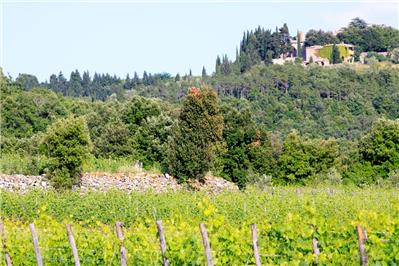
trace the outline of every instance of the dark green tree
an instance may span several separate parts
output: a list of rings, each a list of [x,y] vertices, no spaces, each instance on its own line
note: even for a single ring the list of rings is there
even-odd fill
[[[133,85],[132,83],[133,87],[133,88],[140,84],[140,80],[136,71],[134,74],[133,81],[132,79]]]
[[[300,40],[300,35],[298,31],[297,36],[297,58],[301,59],[302,62],[302,46]]]
[[[362,19],[358,17],[357,17],[353,19],[352,19],[348,26],[350,28],[366,29],[368,26],[368,24]]]
[[[248,181],[248,173],[252,166],[250,158],[251,147],[257,146],[256,142],[259,141],[257,137],[257,128],[255,122],[252,117],[251,113],[248,109],[240,111],[230,108],[224,108],[224,122],[223,137],[226,147],[226,152],[222,155],[223,166],[221,175],[226,179],[237,183],[240,188],[244,188]]]
[[[146,71],[144,71],[143,74],[142,81],[144,85],[149,85],[149,80],[148,75]]]
[[[203,78],[207,76],[206,70],[204,65],[203,67],[202,70],[202,76]]]
[[[79,96],[83,94],[82,83],[82,79],[80,74],[78,70],[74,70],[76,71],[71,72],[70,79],[68,85],[67,96]]]
[[[88,71],[84,71],[82,78],[82,84],[83,92],[83,96],[89,96],[91,93],[91,79],[90,75]]]
[[[83,162],[88,157],[91,147],[91,143],[89,134],[85,120],[81,118],[70,117],[65,119],[61,119],[52,124],[48,129],[43,144],[44,144],[46,153],[50,157],[49,177],[53,185],[57,188],[71,188],[73,184],[78,183],[80,179]]]
[[[60,92],[64,95],[67,95],[68,87],[68,83],[67,79],[66,79],[61,71],[60,71],[58,75],[57,81],[58,80],[56,92]]]
[[[371,130],[360,139],[358,147],[358,157],[355,153],[352,157],[356,158],[350,163],[348,169],[344,174],[345,179],[347,182],[354,183],[358,185],[373,184],[380,180],[388,177],[390,173],[399,168],[399,120],[378,119],[374,122]]]
[[[178,178],[182,182],[190,178],[202,180],[209,169],[212,161],[214,145],[222,139],[223,122],[223,118],[220,113],[217,95],[213,90],[207,88],[199,89],[194,87],[189,90],[188,94],[184,99],[177,126],[173,129],[171,138],[169,143],[168,154],[168,166],[170,173]]]
[[[221,60],[218,54],[216,61],[215,69],[215,73],[218,74],[220,73]]]
[[[278,164],[279,170],[278,168],[280,182],[287,183],[300,183],[304,184],[309,179],[313,177],[317,174],[324,173],[332,167],[335,167],[339,165],[339,159],[338,146],[335,140],[307,139],[300,136],[299,133],[294,131],[287,136],[283,145],[283,151],[279,158]]]
[[[53,91],[57,91],[58,89],[58,79],[56,75],[54,74],[53,73],[50,77],[49,82],[49,89]]]
[[[16,79],[16,83],[20,84],[24,90],[29,90],[40,85],[39,84],[37,77],[33,75],[25,74],[19,74],[19,75]]]
[[[386,174],[393,169],[399,169],[399,120],[378,119],[378,120],[374,122],[371,131],[362,138],[359,144],[359,148],[360,154],[363,160],[367,161],[376,166],[380,166],[384,168]]]
[[[310,29],[306,34],[305,42],[305,46],[323,45],[337,43],[338,41],[337,37],[336,37],[330,32],[325,32],[321,30],[316,31],[318,30]]]
[[[124,87],[124,89],[128,90],[132,88],[132,82],[128,73],[127,73],[123,87]]]
[[[333,43],[332,49],[330,62],[333,64],[337,64],[342,62],[342,61],[338,47],[334,44]]]

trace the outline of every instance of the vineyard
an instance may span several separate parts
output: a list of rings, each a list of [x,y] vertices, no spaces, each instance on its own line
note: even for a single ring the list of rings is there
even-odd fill
[[[81,265],[121,265],[121,246],[124,247],[128,265],[162,265],[163,258],[160,246],[160,232],[155,220],[161,220],[162,235],[165,239],[165,256],[171,265],[204,265],[208,262],[204,252],[204,239],[199,227],[199,223],[204,223],[209,240],[211,258],[215,265],[255,265],[252,224],[256,224],[259,259],[263,265],[307,265],[315,263],[322,265],[357,265],[360,258],[357,225],[361,224],[365,231],[364,251],[370,265],[395,265],[399,263],[399,198],[397,190],[376,188],[363,189],[342,187],[336,188],[277,188],[264,191],[249,189],[245,192],[229,192],[212,195],[198,192],[138,193],[127,194],[116,191],[101,193],[96,192],[81,195],[77,192],[62,193],[34,191],[21,195],[9,192],[2,192],[1,213],[3,221],[3,243],[14,265],[36,265],[36,255],[29,224],[33,222],[40,252],[44,265],[74,265],[74,259],[65,224],[70,224]],[[122,221],[122,236],[116,232],[116,221]],[[4,262],[4,251],[0,259]]]

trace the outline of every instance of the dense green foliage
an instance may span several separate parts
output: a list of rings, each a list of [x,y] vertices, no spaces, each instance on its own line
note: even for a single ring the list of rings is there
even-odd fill
[[[399,47],[399,30],[383,25],[370,25],[360,18],[354,18],[347,27],[341,29],[335,37],[332,32],[325,32],[322,30],[317,30],[311,29],[306,34],[305,46],[319,45],[334,44],[341,42],[354,45],[359,52],[382,52],[391,51],[395,48]]]
[[[357,159],[350,167],[346,174],[348,175],[348,179],[359,184],[363,183],[368,184],[380,182],[382,178],[392,177],[387,180],[393,182],[392,178],[396,175],[399,168],[399,120],[391,121],[393,120],[379,119],[374,123],[370,132],[368,133],[360,140],[358,154],[356,155]]]
[[[335,140],[307,139],[302,138],[297,132],[293,132],[288,135],[284,142],[282,152],[278,159],[280,178],[288,183],[294,183],[303,182],[314,177],[318,174],[322,173],[325,174],[330,168],[339,166],[339,159],[338,146]]]
[[[1,93],[2,114],[1,119],[2,134],[1,145],[3,154],[9,158],[18,153],[30,167],[24,167],[24,173],[43,173],[49,162],[37,145],[46,129],[58,119],[72,115],[85,117],[93,146],[91,161],[106,159],[130,161],[131,166],[136,160],[142,161],[147,169],[155,167],[163,171],[168,171],[168,154],[171,150],[168,138],[179,133],[174,127],[178,122],[181,104],[175,95],[184,95],[189,86],[211,86],[218,93],[224,122],[223,136],[219,144],[211,152],[216,155],[209,166],[202,168],[204,172],[209,167],[212,173],[233,181],[241,187],[266,177],[276,183],[293,182],[306,183],[320,180],[321,176],[332,176],[332,180],[368,184],[395,177],[394,170],[398,166],[374,168],[374,161],[365,162],[360,155],[357,143],[371,128],[372,122],[381,116],[393,120],[399,118],[399,70],[394,66],[383,63],[363,67],[340,65],[331,69],[312,65],[307,67],[295,64],[255,66],[244,74],[234,74],[219,76],[192,77],[188,80],[173,80],[148,86],[140,86],[119,98],[109,97],[106,102],[98,101],[93,102],[85,98],[70,98],[42,89],[23,90],[17,82],[4,78]],[[304,165],[292,165],[294,170],[284,169],[280,156],[285,155],[283,143],[287,143],[287,136],[294,129],[298,130],[300,142],[311,143],[314,137],[316,142],[331,138],[337,145],[339,160],[326,164],[316,156],[325,155],[305,152],[319,166],[305,158]],[[196,158],[189,154],[196,149],[187,149],[185,154],[182,149],[178,154],[186,158]],[[17,171],[18,166],[10,162],[10,167],[4,167],[8,172]],[[164,100],[144,98],[138,95],[156,97]],[[300,171],[310,175],[305,181]],[[98,169],[95,162],[88,169]],[[292,180],[287,178],[286,174],[296,176]],[[294,160],[286,157],[286,162]],[[204,165],[210,162],[203,160]],[[196,133],[203,129],[197,128]]]
[[[48,129],[44,137],[43,144],[45,147],[45,151],[50,160],[48,177],[56,188],[71,188],[73,184],[78,183],[84,161],[89,155],[91,143],[89,133],[86,125],[86,121],[82,118],[69,117],[65,119],[61,119],[52,124]]]
[[[234,192],[212,195],[189,192],[174,192],[161,194],[147,193],[142,194],[138,193],[127,194],[122,192],[92,193],[81,195],[77,192],[60,193],[48,192],[32,192],[21,195],[14,193],[2,192],[1,215],[5,220],[6,243],[14,264],[35,264],[35,259],[28,223],[33,221],[39,236],[39,245],[46,264],[72,265],[72,256],[65,228],[65,223],[72,223],[77,246],[82,265],[119,265],[119,242],[116,237],[114,225],[116,221],[123,221],[125,238],[124,244],[127,250],[129,264],[146,265],[160,265],[161,256],[154,218],[162,219],[167,243],[167,255],[172,265],[205,265],[205,260],[198,224],[203,221],[207,226],[213,258],[216,265],[245,265],[254,263],[250,225],[256,222],[258,230],[258,242],[262,263],[277,265],[285,264],[302,265],[312,264],[316,258],[312,255],[312,238],[317,237],[320,251],[318,262],[323,265],[355,265],[359,263],[357,239],[354,226],[361,224],[367,231],[366,250],[370,264],[394,265],[398,263],[399,216],[399,203],[397,191],[377,188],[361,189],[347,188],[326,189],[304,188],[299,191],[293,188],[280,188],[263,191],[250,189],[245,192]]]
[[[347,27],[337,34],[337,38],[341,41],[347,43],[352,44],[360,48],[362,51],[367,52],[371,51],[380,52],[389,51],[395,48],[399,47],[399,30],[394,28],[383,25],[369,25],[364,21],[358,18],[356,18],[351,21]]]
[[[217,95],[214,91],[207,88],[199,89],[194,87],[189,90],[188,94],[183,102],[178,121],[177,126],[173,128],[171,139],[169,144],[168,161],[169,170],[172,175],[176,176],[183,182],[189,178],[194,178],[202,180],[209,169],[213,158],[213,151],[216,144],[221,141],[223,126],[223,118],[220,113],[219,108]]]
[[[325,32],[322,30],[318,30],[310,29],[306,34],[305,42],[305,46],[324,45],[329,44],[333,44],[338,42],[338,39],[330,32]]]

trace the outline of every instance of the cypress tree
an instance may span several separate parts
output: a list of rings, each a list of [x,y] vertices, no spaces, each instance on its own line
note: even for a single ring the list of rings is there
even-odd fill
[[[83,96],[85,96],[86,97],[91,95],[91,78],[88,71],[85,71],[83,74],[82,78],[82,82]]]
[[[144,85],[149,85],[148,82],[148,75],[146,71],[144,71],[142,81]]]
[[[302,50],[300,39],[300,34],[298,30],[297,37],[297,58],[300,58],[302,61]]]
[[[78,70],[75,70],[75,72],[72,72],[69,84],[69,94],[75,96],[80,96],[83,94],[82,83],[82,79],[80,74]]]
[[[330,62],[333,64],[341,63],[342,61],[340,57],[340,53],[338,47],[334,44],[333,43],[332,49],[331,58]]]
[[[181,78],[179,73],[177,73],[175,77],[175,81],[178,82],[176,81],[180,81]]]
[[[202,77],[206,77],[207,75],[206,71],[205,66],[203,66],[202,71]]]
[[[220,112],[217,94],[213,90],[206,88],[200,89],[193,87],[189,91],[183,102],[183,106],[180,113],[177,126],[174,128],[168,148],[168,167],[171,174],[183,182],[190,178],[202,180],[209,169],[212,161],[215,144],[221,141],[223,128],[223,117]]]
[[[68,86],[68,82],[66,78],[64,76],[62,72],[60,71],[57,80],[58,78],[58,86],[57,91],[62,93],[63,95],[67,95]]]
[[[134,87],[140,84],[140,80],[136,71],[134,74],[133,81],[133,85],[132,83],[133,87]]]
[[[218,74],[220,73],[221,60],[218,54],[216,61],[215,69],[215,73]]]
[[[131,81],[128,73],[127,73],[124,85],[124,89],[128,90],[131,89]]]

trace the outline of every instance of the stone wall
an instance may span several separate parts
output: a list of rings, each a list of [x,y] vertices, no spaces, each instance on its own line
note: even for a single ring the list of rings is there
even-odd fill
[[[223,179],[215,177],[206,177],[204,183],[200,183],[195,181],[188,182],[188,185],[184,186],[178,183],[176,179],[167,174],[152,174],[141,172],[143,173],[129,174],[120,173],[116,174],[102,173],[86,173],[82,176],[81,183],[73,188],[75,190],[80,190],[81,192],[94,191],[106,191],[112,189],[117,189],[129,192],[132,191],[153,191],[157,192],[170,191],[174,191],[189,188],[197,190],[203,190],[215,192],[220,192],[226,190],[238,190],[236,185]],[[28,176],[15,174],[13,175],[0,175],[0,190],[24,192],[33,189],[52,189],[50,183],[45,176]]]

